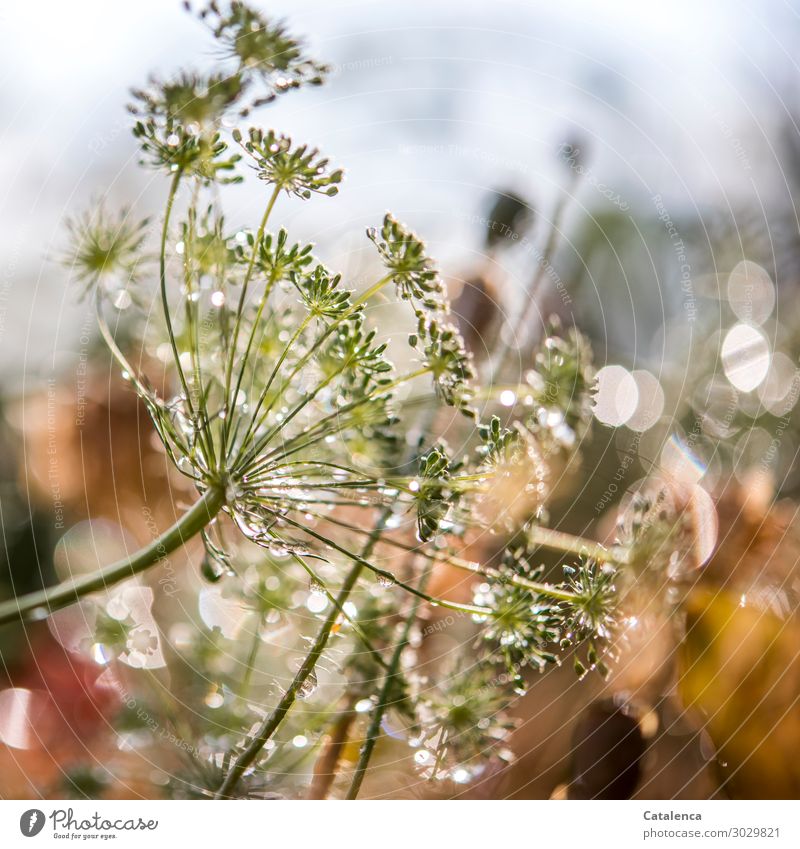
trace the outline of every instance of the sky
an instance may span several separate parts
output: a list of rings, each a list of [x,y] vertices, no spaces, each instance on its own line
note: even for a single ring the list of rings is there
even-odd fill
[[[508,186],[530,199],[545,220],[568,179],[555,154],[562,143],[577,138],[589,153],[590,172],[573,205],[579,213],[604,205],[603,191],[634,208],[647,208],[657,193],[675,213],[772,197],[782,177],[773,140],[777,123],[789,104],[800,30],[799,14],[781,0],[644,3],[626,0],[538,2],[351,2],[283,1],[257,4],[287,21],[334,70],[326,87],[287,96],[252,119],[318,145],[348,174],[339,198],[304,204],[286,201],[279,212],[298,238],[314,239],[326,261],[345,270],[357,267],[367,244],[362,232],[390,209],[424,235],[447,273],[461,275],[480,253],[480,217],[491,189]],[[10,385],[52,370],[52,363],[77,348],[85,311],[55,258],[64,245],[64,218],[100,196],[152,213],[163,202],[164,182],[140,171],[124,107],[129,86],[145,81],[148,73],[206,64],[213,59],[204,30],[184,13],[178,0],[141,0],[135,3],[45,1],[34,5],[5,2],[0,7],[0,377]],[[251,222],[263,203],[257,187],[232,188],[225,196],[229,220]]]

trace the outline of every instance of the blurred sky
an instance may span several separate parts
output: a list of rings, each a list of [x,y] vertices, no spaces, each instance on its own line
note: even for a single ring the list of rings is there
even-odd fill
[[[560,143],[577,135],[589,142],[593,176],[634,207],[646,207],[659,192],[675,212],[738,202],[761,204],[781,181],[779,159],[770,142],[793,94],[800,18],[790,3],[680,0],[663,5],[629,0],[534,2],[336,2],[332,0],[257,2],[266,12],[287,18],[294,33],[305,34],[315,53],[335,67],[328,86],[290,94],[252,119],[318,145],[347,171],[347,181],[337,200],[282,201],[281,214],[297,236],[317,240],[324,258],[339,268],[357,263],[367,245],[362,232],[389,208],[425,236],[447,272],[463,272],[480,244],[479,214],[491,187],[511,187],[532,199],[546,217],[567,174],[554,155]],[[46,258],[63,245],[63,217],[106,193],[112,204],[133,202],[145,213],[159,209],[165,190],[163,179],[140,170],[125,108],[128,87],[143,82],[150,70],[167,74],[184,65],[201,66],[212,59],[207,32],[184,13],[178,0],[4,2],[0,9],[0,374],[10,384],[51,369],[54,357],[75,349],[85,310],[66,283],[66,271]],[[228,221],[251,223],[264,202],[257,186],[226,189]],[[591,208],[600,200],[596,187],[582,186],[577,206]]]

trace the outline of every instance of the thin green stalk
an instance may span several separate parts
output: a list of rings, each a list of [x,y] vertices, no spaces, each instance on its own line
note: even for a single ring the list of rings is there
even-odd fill
[[[252,252],[241,290],[226,369],[225,384],[226,421],[223,430],[223,438],[221,454],[225,455],[235,399],[230,399],[231,378],[235,359],[242,317],[246,301],[247,292],[254,268],[259,246],[261,242],[271,213],[279,195],[280,187],[276,185],[268,203],[256,234]]]
[[[409,642],[411,631],[419,611],[421,600],[419,596],[413,601],[411,610],[404,623],[401,635],[390,660],[377,703],[372,711],[370,722],[350,786],[345,798],[349,800],[356,800],[380,733],[382,720],[386,710],[390,705],[391,699],[399,669],[403,651]],[[428,564],[419,581],[419,590],[423,590],[431,574],[431,564]]]
[[[92,574],[68,580],[60,584],[0,604],[0,625],[17,620],[40,619],[55,611],[71,604],[90,593],[105,590],[144,571],[159,562],[194,536],[214,518],[224,504],[224,494],[220,489],[211,488],[169,529],[136,553]]]
[[[505,579],[513,585],[557,600],[571,602],[577,598],[576,594],[552,585],[529,580],[521,575],[505,576],[495,569],[482,567],[477,563],[453,556],[445,552],[431,552],[412,545],[406,544],[386,536],[381,539],[382,544],[419,556],[433,562],[452,566],[458,569],[483,577]],[[357,534],[365,534],[369,531],[336,518],[326,513],[311,511],[311,515],[317,519],[346,529]],[[601,559],[605,562],[610,560],[619,564],[625,562],[618,559],[612,560],[607,550],[606,557]],[[584,542],[579,538],[572,538],[576,542]],[[557,547],[556,550],[563,552],[563,548]]]
[[[175,362],[182,388],[186,398],[191,420],[195,421],[195,412],[185,375],[181,364],[172,322],[167,291],[166,268],[166,245],[171,215],[178,188],[183,171],[177,170],[174,175],[170,185],[161,233],[159,275],[161,299],[166,325]]]
[[[256,420],[261,410],[263,404],[279,370],[294,345],[305,330],[312,319],[311,314],[308,314],[300,324],[284,348],[280,356],[274,366],[267,382],[261,392],[259,398],[244,435],[242,445],[244,446],[247,442],[251,432],[255,432],[258,426]],[[241,455],[241,448],[237,454],[237,458],[232,465],[235,469],[240,461],[238,459]]]
[[[258,308],[250,329],[248,340],[238,373],[236,383],[232,395],[232,403],[235,405],[244,377],[245,372],[262,314],[275,283],[277,275],[274,271],[270,276],[265,286],[260,299]],[[230,425],[228,425],[228,434],[230,437]],[[235,438],[231,442],[235,442]]]
[[[245,663],[245,669],[239,689],[240,695],[245,699],[248,694],[257,656],[261,643],[261,632],[265,619],[265,612],[261,611],[258,616],[252,642]]]
[[[335,604],[324,621],[310,650],[297,672],[289,687],[271,714],[267,717],[257,733],[246,747],[236,759],[214,798],[218,799],[231,798],[243,774],[256,759],[266,744],[281,724],[296,700],[299,691],[314,670],[327,644],[336,621],[339,616],[339,607],[344,605],[359,577],[363,567],[361,562],[356,562],[351,569],[337,595]],[[363,558],[369,557],[383,529],[382,520],[376,526],[370,539],[364,549]]]
[[[364,303],[392,280],[392,275],[387,275],[368,288],[343,314],[332,321],[295,365],[284,382],[289,384],[324,342],[342,323],[350,318],[360,307]],[[274,379],[275,371],[271,377],[260,399],[256,413],[254,413],[239,452],[239,458],[247,446],[251,432],[257,430],[260,423],[255,425],[255,419],[268,389]],[[265,412],[263,418],[265,418],[272,406],[271,404]],[[315,393],[319,391],[324,387],[318,387]]]
[[[430,372],[431,368],[426,366],[396,379],[387,384],[379,386],[373,391],[325,416],[312,427],[294,436],[282,443],[280,447],[266,455],[256,467],[250,470],[251,474],[256,474],[268,467],[270,459],[279,454],[285,458],[298,451],[313,444],[326,435],[327,425],[335,419],[340,419],[338,428],[341,432],[344,428],[340,418],[346,413],[351,412],[361,406],[368,403],[404,383]],[[246,456],[242,457],[234,468],[234,472],[238,472],[260,452],[268,444],[268,439],[261,437],[256,445],[251,448]],[[303,438],[309,440],[297,446],[295,442]],[[265,436],[272,438],[274,430]],[[311,436],[319,433],[319,437]]]
[[[348,613],[346,609],[329,590],[326,584],[316,572],[311,568],[304,558],[296,553],[292,553],[293,559],[300,564],[312,580],[322,588],[326,597],[332,605],[338,609],[342,617],[350,624],[355,634],[362,643],[374,661],[384,669],[388,665],[366,635],[358,622]]]
[[[96,315],[99,330],[112,356],[124,373],[127,373],[139,396],[146,404],[154,420],[158,419],[155,409],[156,403],[150,389],[143,384],[139,376],[115,342],[114,338],[102,313],[102,304],[99,296],[96,300]],[[187,455],[191,454],[191,449],[179,433],[175,432],[172,437],[176,444],[183,454]],[[171,445],[164,441],[164,447],[174,465],[178,465],[176,455]],[[186,475],[197,481],[201,480],[192,474]]]
[[[342,318],[343,320],[353,314],[359,307],[367,302],[371,298],[382,290],[393,278],[393,274],[388,274],[379,280],[365,291],[352,305]]]
[[[192,297],[194,287],[191,272],[191,247],[194,241],[196,214],[195,210],[198,185],[196,184],[193,198],[188,215],[189,236],[184,247],[184,284],[186,289],[185,310],[188,331],[193,341],[190,352],[195,385],[199,420],[199,437],[206,455],[206,465],[210,467],[216,466],[216,455],[213,438],[210,429],[210,424],[205,396],[200,358],[199,313],[199,300]]]
[[[291,519],[287,516],[283,516],[284,521],[309,535],[357,563],[361,563],[366,568],[385,580],[389,586],[396,586],[417,597],[433,605],[460,612],[482,616],[492,616],[496,613],[489,608],[474,605],[464,604],[428,595],[420,590],[398,579],[394,574],[371,563],[363,557],[339,545],[334,541]]]

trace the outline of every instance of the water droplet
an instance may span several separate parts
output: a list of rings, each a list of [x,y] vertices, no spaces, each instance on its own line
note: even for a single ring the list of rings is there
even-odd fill
[[[223,577],[225,571],[221,564],[214,558],[206,554],[201,563],[201,574],[204,579],[211,583],[216,583]]]
[[[207,695],[204,701],[207,706],[213,709],[219,709],[224,703],[224,698],[220,690],[214,689]]]
[[[92,644],[91,653],[92,659],[97,663],[101,665],[105,665],[109,663],[112,658],[112,655],[109,651],[107,646],[99,643]]]
[[[123,289],[118,291],[113,300],[113,304],[117,309],[122,310],[126,309],[131,305],[132,301],[131,294],[125,289]]]
[[[380,586],[384,588],[390,588],[394,586],[397,580],[391,575],[387,573],[377,573],[377,581]]]
[[[306,699],[311,697],[316,691],[318,684],[317,678],[315,673],[313,670],[300,686],[297,693],[297,697],[301,699]]]

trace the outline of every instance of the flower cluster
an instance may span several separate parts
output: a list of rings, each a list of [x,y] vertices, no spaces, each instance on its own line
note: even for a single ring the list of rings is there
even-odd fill
[[[283,24],[270,21],[261,13],[244,2],[232,2],[224,11],[217,2],[211,2],[199,12],[200,18],[208,23],[222,50],[223,57],[234,60],[242,73],[258,77],[267,87],[267,91],[256,105],[260,105],[277,95],[306,84],[321,85],[328,70],[326,66],[306,56],[301,43],[289,34]]]
[[[577,566],[563,565],[564,579],[558,584],[547,583],[545,567],[533,565],[537,551],[533,526],[528,526],[503,552],[500,564],[476,590],[474,602],[498,612],[485,625],[480,636],[492,655],[502,662],[510,675],[521,683],[521,669],[531,666],[541,671],[549,664],[559,662],[558,652],[586,643],[588,664],[605,676],[608,670],[598,655],[598,648],[612,652],[619,605],[618,574],[609,564],[599,564],[587,556],[581,558]],[[587,668],[576,656],[575,665],[579,675]]]
[[[314,192],[332,197],[338,193],[338,184],[343,180],[343,172],[340,168],[328,171],[328,159],[321,157],[318,150],[305,145],[293,146],[290,138],[270,130],[265,132],[258,128],[250,128],[246,141],[239,130],[234,130],[233,137],[253,160],[260,179],[289,194],[308,200]]]
[[[132,220],[128,210],[123,210],[117,215],[109,214],[101,203],[95,211],[69,219],[66,224],[70,237],[71,249],[64,254],[62,261],[73,273],[76,280],[82,284],[86,293],[97,287],[102,287],[110,280],[113,285],[123,287],[136,279],[138,267],[142,260],[141,250],[146,236],[149,220]]]
[[[425,309],[433,311],[440,310],[445,299],[445,290],[437,269],[432,260],[428,257],[424,243],[413,233],[409,231],[388,212],[379,231],[373,228],[368,231],[368,236],[375,244],[389,274],[397,287],[399,296],[405,300],[418,301]]]
[[[547,448],[557,451],[572,451],[582,442],[591,421],[591,392],[593,384],[592,353],[588,341],[574,326],[565,334],[558,320],[553,318],[544,339],[535,354],[535,368],[526,373],[527,392],[533,397],[534,413],[527,418],[527,427]]]

